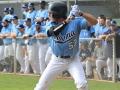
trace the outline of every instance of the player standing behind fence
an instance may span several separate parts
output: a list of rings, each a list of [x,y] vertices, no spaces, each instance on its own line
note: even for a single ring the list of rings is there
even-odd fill
[[[34,7],[34,3],[28,3],[28,11],[26,15],[26,20],[27,18],[31,18],[31,20],[32,24],[36,23],[34,22],[36,14],[36,11]]]
[[[41,22],[36,22],[35,25],[35,32],[36,30],[35,34],[36,38],[38,37],[37,41],[39,46],[38,49],[39,47],[38,51],[39,49],[39,59],[40,69],[40,73],[41,75],[44,71],[47,65],[46,66],[45,58],[48,47],[47,39],[45,38],[41,39],[43,38],[39,39],[39,34],[45,34],[46,32],[41,26]]]
[[[45,2],[44,0],[40,2],[40,8],[37,12],[35,18],[36,23],[37,22],[41,22],[41,25],[45,25],[45,22],[48,18],[48,10],[46,8],[46,3],[47,5],[46,0]]]
[[[46,25],[48,18],[48,10],[46,8],[47,2],[43,0],[41,0],[40,3],[40,8],[37,12],[35,19],[36,22],[40,23],[40,28],[39,32],[38,32],[35,34],[39,33],[37,34],[41,33],[45,33],[46,31]],[[41,75],[46,67],[45,58],[46,52],[48,48],[47,41],[46,39],[41,39],[43,40],[38,40],[39,42],[39,56],[40,70]]]
[[[120,53],[119,55],[120,49],[120,44],[119,46],[120,42],[119,44],[120,38],[120,29],[117,25],[117,22],[113,20],[112,20],[110,24],[110,29],[106,32],[105,32],[103,36],[102,34],[100,38],[105,39],[107,42],[107,46],[109,46],[107,49],[109,50],[105,52],[109,54],[107,55],[109,58],[107,62],[108,70],[108,79],[111,80],[112,80],[113,72],[113,63],[112,56],[113,58],[112,54],[113,55],[112,49],[113,51],[113,47],[111,39],[114,37],[115,39],[115,49],[116,53],[115,51],[116,55],[115,58],[116,56],[116,61],[119,67],[118,72],[118,80],[120,80]],[[111,44],[111,48],[110,46]]]
[[[9,8],[7,7],[5,7],[3,11],[4,15],[3,19],[2,20],[2,21],[6,19],[8,19],[9,12]]]
[[[26,19],[27,18],[28,8],[28,3],[26,3],[22,5],[23,13],[23,17],[21,18]]]
[[[28,37],[33,37],[35,34],[34,25],[32,25],[32,22],[30,18],[27,18],[25,21],[26,25],[25,30],[25,35],[24,33],[23,38],[25,38],[27,42],[26,43],[27,45],[28,59],[29,60],[25,61],[25,73],[29,73],[29,64],[30,64],[34,73],[37,74],[39,73],[38,66],[38,62],[36,58],[37,57],[36,54],[36,47],[37,49],[36,39],[34,38],[30,38]]]
[[[4,58],[4,48],[3,39],[0,38],[0,60],[1,62]],[[2,25],[2,17],[0,15],[0,33],[1,31],[3,26]]]
[[[90,71],[89,72],[90,68],[85,66],[87,66],[86,63],[87,65],[86,61],[87,63],[91,58],[91,53],[88,47],[88,43],[89,42],[85,41],[81,43],[80,44],[80,54],[79,54],[81,62],[85,71],[85,72],[88,77],[88,74]],[[91,69],[91,71],[92,71],[92,70]],[[90,78],[91,78],[91,77],[90,76]]]
[[[50,85],[54,78],[65,70],[68,70],[75,81],[76,87],[79,90],[88,90],[87,87],[87,81],[85,77],[84,71],[81,63],[79,59],[79,36],[80,30],[81,30],[83,25],[87,25],[87,21],[90,23],[92,25],[97,23],[97,20],[91,14],[79,12],[80,11],[73,11],[73,14],[78,13],[79,13],[80,16],[82,16],[88,21],[83,20],[82,18],[78,19],[75,19],[71,21],[67,24],[63,24],[65,22],[67,15],[67,6],[65,3],[61,2],[54,2],[49,5],[49,16],[51,24],[47,27],[49,27],[49,29],[47,32],[47,36],[50,37],[51,37],[51,47],[53,52],[51,61],[50,62],[43,73],[39,81],[34,89],[35,90],[48,90],[48,86]],[[64,27],[61,28],[55,31],[55,27],[59,27],[57,26],[62,24]]]
[[[20,65],[20,73],[24,73],[25,69],[25,59],[24,61],[25,57],[25,52],[26,54],[25,49],[26,45],[25,44],[24,39],[20,38],[24,35],[25,31],[25,26],[23,24],[19,24],[19,26],[18,24],[16,28],[19,30],[14,31],[11,35],[12,38],[16,39],[16,59],[17,59]],[[16,38],[16,37],[17,37],[18,38]]]
[[[6,19],[2,21],[2,25],[3,25],[0,35],[0,36],[3,40],[4,46],[4,57],[7,65],[5,65],[5,69],[3,70],[11,72],[12,70],[12,66],[10,65],[12,60],[13,60],[13,56],[14,52],[12,44],[12,39],[7,37],[10,37],[11,33],[11,29],[12,31],[11,26],[11,22],[8,20]],[[6,66],[7,66],[7,67],[6,68]]]

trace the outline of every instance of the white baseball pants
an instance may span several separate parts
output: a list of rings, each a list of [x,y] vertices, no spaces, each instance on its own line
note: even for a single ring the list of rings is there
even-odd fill
[[[36,59],[37,55],[36,52],[37,44],[32,44],[34,45],[28,45],[27,47],[28,57],[26,57],[25,64],[25,73],[29,73],[29,65],[31,65],[32,69],[35,74],[38,74],[39,73],[38,66],[39,68],[38,64],[38,60]]]
[[[1,45],[0,48],[0,60],[3,60],[4,58],[4,45]]]
[[[5,45],[4,48],[4,56],[5,58],[10,56],[14,56],[14,52],[12,44],[8,45]]]
[[[95,61],[93,61],[87,60],[86,63],[86,71],[85,71],[87,76],[91,76],[92,75],[93,67],[95,67],[96,63],[95,65]]]
[[[87,83],[84,72],[82,65],[79,59],[79,56],[75,56],[77,57],[71,59],[69,58],[70,59],[65,59],[57,57],[53,55],[52,54],[52,58],[45,70],[42,75],[39,81],[34,89],[35,90],[48,90],[48,87],[51,83],[57,76],[58,75],[64,71],[64,70],[68,70],[71,75],[73,78],[75,82],[76,86],[77,89],[80,90],[87,90]]]
[[[52,51],[51,47],[48,47],[45,58],[46,65],[48,65],[49,61],[50,62],[52,55]]]
[[[45,58],[48,47],[48,44],[41,44],[40,42],[39,47],[39,57],[40,69],[40,73],[41,75],[44,71],[47,65],[46,66]]]
[[[112,77],[113,75],[113,60],[109,58],[107,61],[108,71],[108,77]],[[120,78],[120,58],[116,58],[116,63],[118,64],[119,68],[118,74],[118,78]],[[117,67],[116,66],[116,68],[117,68]],[[116,71],[117,73],[117,70]]]
[[[16,52],[16,59],[17,59],[19,63],[21,68],[20,71],[20,72],[24,72],[25,70],[25,62],[24,57],[25,59],[25,53],[24,46],[22,46],[18,44],[17,43]]]

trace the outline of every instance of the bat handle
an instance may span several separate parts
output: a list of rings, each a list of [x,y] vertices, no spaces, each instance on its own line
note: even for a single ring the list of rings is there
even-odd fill
[[[75,5],[76,5],[78,0],[75,0]]]

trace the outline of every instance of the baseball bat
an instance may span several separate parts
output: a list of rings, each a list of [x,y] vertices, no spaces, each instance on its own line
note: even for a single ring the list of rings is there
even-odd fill
[[[77,4],[78,0],[75,0],[75,3],[73,4]]]

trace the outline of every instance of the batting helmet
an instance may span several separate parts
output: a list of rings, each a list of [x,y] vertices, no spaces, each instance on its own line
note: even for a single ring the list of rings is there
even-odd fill
[[[26,27],[22,24],[18,25],[17,24],[17,29],[21,29]]]
[[[52,4],[51,2],[48,8],[49,12],[51,13],[53,18],[66,18],[67,16],[67,5],[65,3],[61,2],[53,2]]]

